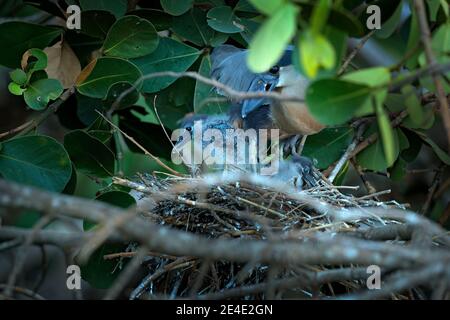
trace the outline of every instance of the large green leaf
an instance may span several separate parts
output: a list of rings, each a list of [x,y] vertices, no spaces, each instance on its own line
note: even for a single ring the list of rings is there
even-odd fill
[[[147,20],[134,16],[125,16],[114,23],[108,33],[103,48],[104,55],[128,58],[135,58],[149,54],[157,48],[159,40],[158,35],[153,25]]]
[[[45,109],[50,100],[54,100],[58,98],[63,92],[63,88],[59,80],[53,79],[42,79],[29,84],[24,94],[24,99],[28,106],[32,109],[37,110],[41,110]]]
[[[103,98],[106,96],[109,89],[112,85],[118,82],[128,82],[133,84],[140,79],[142,75],[138,68],[133,64],[121,58],[105,57],[98,59],[86,67],[82,73],[87,73],[87,76],[78,81],[77,86],[78,91],[82,94],[94,98]],[[139,83],[138,88],[141,87]]]
[[[138,66],[144,76],[150,74],[157,72],[171,71],[178,72],[185,72],[197,59],[201,52],[196,49],[182,43],[169,38],[162,38],[159,43],[158,48],[152,53],[146,56],[135,59],[131,61]],[[158,77],[144,80],[142,88],[142,92],[149,93],[156,92],[167,87],[177,79],[173,77]]]
[[[276,13],[268,19],[258,31],[251,41],[247,62],[250,69],[255,72],[263,72],[269,70],[281,57],[286,47],[292,38],[296,30],[296,17],[299,11],[299,10],[294,4],[286,3],[279,8]]]
[[[4,178],[18,182],[43,188],[52,191],[58,192],[62,191],[71,177],[72,169],[71,163],[68,155],[65,149],[57,141],[52,138],[44,136],[26,136],[7,141],[0,144],[0,173]]]
[[[225,33],[235,33],[240,32],[244,30],[243,26],[240,23],[240,18],[235,15],[231,7],[227,6],[220,6],[212,9],[208,11],[207,16],[208,19],[207,22],[210,27],[217,31]]]
[[[80,32],[81,32],[92,37],[100,38],[101,39],[105,39],[109,29],[114,23],[116,19],[112,13],[106,11],[94,10],[83,10],[81,13],[81,28]]]
[[[440,160],[444,163],[448,165],[450,165],[450,156],[444,151],[431,139],[424,133],[419,131],[414,131],[427,145],[431,147]]]
[[[282,5],[284,1],[282,0],[250,0],[250,3],[256,8],[263,13],[268,14],[266,15],[271,15]]]
[[[209,44],[214,40],[218,33],[212,29],[208,24],[206,18],[206,13],[202,10],[197,8],[193,8],[190,11],[180,16],[173,19],[173,23],[172,30],[178,35],[193,43],[198,46],[205,46]]]
[[[339,127],[335,128],[327,128],[316,134],[308,136],[302,154],[313,159],[317,159],[317,168],[321,169],[325,169],[340,158],[345,151],[352,140],[354,135],[354,130],[350,127]]]
[[[322,123],[328,125],[336,125],[341,124],[351,119],[355,113],[366,101],[369,97],[371,89],[367,86],[342,80],[323,79],[313,82],[308,88],[306,94],[306,101],[310,111],[315,118]]]
[[[162,8],[164,9],[164,11],[174,16],[178,16],[183,14],[186,12],[192,7],[194,0],[182,0],[184,1],[176,0],[160,0]]]
[[[79,0],[82,10],[100,10],[107,11],[113,14],[114,16],[119,17],[123,16],[126,12],[127,8],[127,0],[94,0],[96,1],[88,0]]]
[[[161,10],[155,9],[138,9],[136,10],[130,11],[128,14],[134,15],[145,19],[151,22],[157,31],[167,30],[171,28],[172,24],[172,16]]]
[[[81,130],[75,130],[66,134],[64,138],[64,145],[77,169],[79,171],[86,174],[104,178],[112,176],[114,173],[115,157],[111,150],[99,140],[93,137],[87,133]]]
[[[29,48],[38,48],[42,49],[48,46],[52,40],[53,40],[62,34],[62,29],[58,28],[22,22],[8,22],[0,24],[0,43],[4,49],[0,50],[0,64],[12,68],[20,67],[22,56]]]

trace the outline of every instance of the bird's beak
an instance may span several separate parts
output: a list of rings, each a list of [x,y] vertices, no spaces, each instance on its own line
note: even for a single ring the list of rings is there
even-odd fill
[[[276,88],[282,87],[286,87],[293,86],[297,84],[301,81],[304,81],[305,79],[295,68],[293,65],[288,65],[290,66],[280,67],[279,74],[279,79]]]

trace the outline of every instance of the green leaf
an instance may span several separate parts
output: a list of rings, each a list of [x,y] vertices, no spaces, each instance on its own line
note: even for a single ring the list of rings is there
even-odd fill
[[[59,192],[63,190],[71,176],[72,168],[68,154],[61,144],[51,137],[41,136],[26,136],[2,142],[0,152],[0,173],[5,179],[42,188],[51,191]]]
[[[133,64],[122,58],[104,57],[96,60],[86,67],[81,73],[88,73],[87,77],[78,81],[77,86],[78,92],[89,97],[96,98],[104,98],[107,94],[109,87],[118,82],[128,82],[133,84],[140,79],[142,75],[138,68]],[[142,84],[138,84],[139,89]]]
[[[426,144],[430,146],[441,161],[448,165],[450,165],[450,156],[444,151],[432,140],[428,137],[427,137],[425,133],[418,131],[414,131]]]
[[[405,54],[412,51],[419,44],[420,38],[420,30],[417,17],[417,14],[415,10],[413,10],[410,21],[409,33],[408,38],[407,45],[405,50]],[[413,69],[417,64],[417,59],[419,55],[419,53],[417,52],[409,58],[405,65],[409,69]]]
[[[416,94],[414,87],[410,85],[406,85],[401,89],[404,99],[404,103],[408,111],[409,116],[411,120],[415,125],[419,126],[423,124],[425,116],[421,103]]]
[[[5,49],[0,51],[0,64],[10,68],[16,68],[20,67],[22,56],[28,48],[38,48],[42,49],[48,46],[52,40],[53,40],[62,34],[62,29],[58,28],[22,22],[8,22],[0,24],[0,42]]]
[[[21,87],[21,86],[14,82],[10,82],[12,83],[9,83],[8,88],[9,92],[14,95],[20,96],[27,90],[22,88]]]
[[[197,59],[201,52],[187,45],[169,38],[161,38],[158,47],[154,52],[149,55],[131,60],[141,71],[144,76],[150,74],[157,72],[171,71],[178,72],[185,72]],[[146,93],[150,93],[159,91],[167,87],[177,79],[173,77],[158,77],[144,80],[142,87],[142,91]]]
[[[335,125],[342,124],[351,119],[356,111],[366,102],[369,97],[371,89],[367,86],[341,80],[325,79],[314,81],[308,88],[306,94],[306,101],[311,114],[320,122],[327,125]]]
[[[336,60],[334,49],[330,42],[323,35],[314,33],[310,31],[307,31],[301,34],[298,45],[299,47],[300,60],[302,64],[302,68],[310,79],[316,77],[320,67],[330,70],[334,68]]]
[[[392,127],[390,121],[389,117],[387,113],[384,109],[382,104],[376,102],[376,98],[373,98],[373,104],[376,111],[377,116],[377,120],[382,143],[387,167],[391,167],[394,163],[399,153],[398,139],[394,139],[394,132]]]
[[[9,73],[10,75],[11,80],[20,86],[25,84],[27,81],[27,75],[23,70],[19,69],[15,69]]]
[[[383,148],[383,144],[380,138],[376,140],[376,141],[365,149],[360,152],[356,157],[356,161],[365,169],[372,170],[378,172],[383,172],[387,169],[388,165],[385,158]],[[398,146],[398,136],[394,130],[393,140],[395,139],[394,143]]]
[[[25,68],[24,68],[27,72],[27,73],[31,74],[37,71],[43,70],[47,67],[48,63],[48,59],[47,55],[43,50],[35,48],[31,48],[33,49],[30,49],[25,52],[25,56],[27,56],[27,63]],[[34,58],[33,59],[32,58],[30,62],[30,57]]]
[[[243,31],[244,27],[240,23],[240,18],[235,15],[231,7],[227,6],[219,6],[212,9],[208,11],[207,16],[208,19],[207,22],[210,27],[217,31],[225,33],[235,33]]]
[[[215,31],[208,25],[205,11],[197,8],[192,8],[190,11],[180,16],[173,19],[173,24],[172,29],[176,34],[185,39],[193,43],[198,46],[205,46],[211,43],[217,35],[217,32]]]
[[[306,156],[312,159],[316,159],[317,163],[316,167],[320,169],[325,169],[340,158],[345,151],[352,140],[354,135],[354,130],[350,127],[338,127],[336,128],[327,128],[316,134],[308,136],[303,151],[302,155]]]
[[[194,112],[204,114],[213,114],[222,113],[229,108],[226,106],[230,103],[224,102],[213,102],[205,103],[205,99],[212,98],[216,98],[221,97],[213,90],[212,86],[206,84],[200,81],[196,81],[194,96]],[[202,59],[198,72],[202,75],[208,77],[210,74],[211,64],[211,60],[209,55],[205,55]]]
[[[330,0],[319,0],[315,7],[314,7],[310,23],[312,33],[315,34],[320,33],[325,25],[329,15],[329,11],[331,6],[331,4]]]
[[[63,93],[63,88],[59,80],[53,79],[42,79],[28,85],[27,89],[24,93],[24,99],[26,103],[31,109],[36,110],[41,110],[45,109],[50,100],[55,100]]]
[[[102,178],[111,177],[114,173],[114,169],[115,157],[111,150],[100,141],[81,130],[75,130],[66,134],[64,138],[64,145],[78,171],[90,175],[96,176]]]
[[[178,16],[183,14],[189,10],[192,6],[194,1],[192,0],[185,0],[181,1],[177,0],[161,0],[161,5],[165,12],[166,12],[174,16]]]
[[[117,18],[122,16],[126,13],[127,7],[127,0],[98,0],[94,1],[90,0],[79,0],[82,10],[82,11],[87,10],[100,10],[107,11],[113,14]]]
[[[285,2],[282,0],[250,0],[250,3],[257,9],[261,12],[266,14],[267,15],[271,15]]]
[[[131,90],[131,91],[121,98],[118,104],[117,108],[119,109],[127,107],[133,105],[139,98],[139,93],[130,83],[126,82],[119,82],[112,85],[108,90],[107,96],[105,100],[105,104],[110,107],[114,104],[121,94],[126,91]]]
[[[378,38],[385,39],[390,37],[394,32],[397,28],[399,24],[401,21],[401,15],[403,7],[403,2],[401,1],[400,0],[395,11],[391,17],[389,17],[389,19],[383,23],[381,29],[377,30],[376,30],[375,34]]]
[[[81,28],[80,32],[92,37],[103,39],[105,39],[107,35],[108,31],[114,23],[116,19],[112,13],[106,11],[94,10],[81,10]]]
[[[378,88],[390,82],[390,73],[388,69],[383,67],[373,67],[352,72],[345,74],[342,79],[360,84],[366,85],[373,88],[371,91],[371,95],[375,97],[377,104],[382,105],[387,98],[388,90]],[[369,98],[363,105],[355,114],[357,116],[364,116],[371,113],[375,112],[372,102]]]
[[[270,69],[281,57],[286,47],[294,35],[296,28],[296,18],[299,10],[294,4],[287,3],[282,6],[266,21],[253,38],[250,44],[250,50],[247,59],[247,63],[250,69],[254,72],[264,72]]]
[[[152,24],[147,20],[134,16],[125,16],[114,23],[107,35],[103,48],[104,54],[108,56],[114,56],[126,58],[135,58],[149,54],[157,48],[159,40],[158,34]]]
[[[172,26],[172,16],[161,10],[155,9],[139,9],[129,12],[128,14],[137,16],[145,19],[151,22],[157,31],[161,31],[170,29]]]

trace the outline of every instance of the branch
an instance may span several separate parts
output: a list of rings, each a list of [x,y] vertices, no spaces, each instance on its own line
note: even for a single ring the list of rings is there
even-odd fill
[[[30,132],[37,127],[51,115],[56,112],[61,105],[70,98],[71,95],[75,93],[75,89],[76,88],[72,87],[63,92],[61,96],[46,109],[38,118],[34,119],[32,124],[26,127],[18,136],[22,136],[25,135]]]
[[[249,261],[281,265],[296,264],[323,264],[330,265],[353,264],[369,265],[374,264],[387,267],[406,267],[419,264],[450,259],[450,252],[440,249],[407,247],[391,243],[381,243],[345,237],[323,235],[315,241],[273,241],[230,239],[213,239],[151,223],[137,216],[133,216],[124,224],[117,231],[127,239],[140,242],[150,250],[181,256],[192,256],[214,260],[226,260],[238,262],[245,262]],[[103,224],[124,214],[123,210],[101,202],[48,192],[0,179],[0,205],[9,208],[26,208],[33,209],[43,212],[59,212],[60,214],[76,218],[87,219],[97,223]],[[411,223],[420,223],[427,227],[434,226],[429,228],[434,233],[446,233],[444,231],[416,215],[398,210],[386,215],[399,218],[400,217]],[[364,212],[354,212],[353,217],[372,216],[366,207]],[[345,210],[342,215],[352,217],[352,210]],[[374,212],[379,214],[384,209],[374,209]],[[323,202],[317,202],[324,207]],[[351,248],[351,254],[347,251]],[[329,210],[333,209],[328,205]]]
[[[425,6],[423,0],[415,0],[414,2],[419,24],[421,31],[421,41],[423,45],[427,62],[430,65],[436,65],[437,63],[433,50],[432,50],[430,29],[428,25]],[[441,115],[447,132],[448,152],[450,152],[450,113],[448,101],[442,84],[438,75],[436,74],[432,74],[432,78],[435,85],[440,106]]]

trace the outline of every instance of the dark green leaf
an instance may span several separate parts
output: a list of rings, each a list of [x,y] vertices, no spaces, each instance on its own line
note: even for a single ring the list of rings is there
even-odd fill
[[[112,176],[114,173],[114,168],[115,160],[113,152],[99,140],[93,137],[81,130],[75,130],[66,134],[64,138],[64,145],[76,167],[78,171],[86,174],[104,178]]]
[[[65,149],[57,141],[52,138],[44,136],[26,136],[2,142],[0,152],[0,174],[6,179],[29,185],[35,186],[52,191],[59,192],[63,190],[70,178],[72,169],[69,157]]]
[[[115,19],[114,15],[106,11],[94,10],[82,10],[81,13],[81,32],[90,36],[102,39],[105,39],[108,31],[114,23],[116,19]]]
[[[212,9],[208,11],[207,16],[208,19],[207,22],[210,27],[217,31],[225,33],[235,33],[240,32],[244,30],[243,26],[240,23],[240,18],[235,15],[232,8],[228,6],[220,6]]]
[[[194,8],[182,15],[173,19],[173,24],[172,28],[175,33],[198,46],[205,46],[211,43],[217,33],[207,24],[206,18],[206,14],[202,9]]]
[[[306,101],[310,111],[315,118],[323,124],[332,125],[336,125],[341,124],[351,119],[356,111],[367,101],[371,90],[368,86],[358,84],[341,80],[323,79],[312,83],[307,90],[306,97]]]
[[[168,30],[172,25],[172,16],[161,10],[155,9],[138,9],[136,10],[130,11],[128,14],[137,16],[145,19],[151,22],[157,31],[159,31]]]
[[[12,68],[20,67],[20,63],[23,55],[29,48],[38,48],[42,49],[48,46],[52,40],[53,40],[62,34],[62,29],[58,28],[33,24],[22,22],[8,22],[0,24],[0,42],[5,49],[0,51],[0,64]]]
[[[128,58],[135,58],[149,54],[157,48],[159,40],[158,34],[152,24],[147,20],[134,16],[125,16],[116,21],[108,32],[103,48],[104,55]]]
[[[126,13],[127,7],[127,0],[94,0],[96,1],[88,0],[79,0],[82,10],[82,11],[87,10],[100,10],[107,11],[113,14],[117,18],[122,16]]]
[[[98,59],[88,66],[81,73],[89,73],[85,78],[78,81],[77,86],[78,91],[82,94],[94,98],[103,98],[106,96],[110,86],[118,82],[127,82],[134,84],[142,75],[138,68],[133,64],[121,58],[105,57]]]
[[[105,100],[105,104],[110,107],[117,103],[116,109],[127,107],[133,105],[139,98],[139,93],[130,83],[126,82],[117,82],[110,87],[108,91],[107,96]],[[125,96],[121,97],[119,102],[118,100],[121,94],[126,91],[129,92]]]
[[[340,127],[336,128],[327,128],[316,134],[308,136],[302,154],[310,158],[317,160],[317,168],[321,169],[325,169],[340,158],[345,151],[352,140],[354,135],[354,130],[349,127]]]
[[[441,161],[448,165],[450,165],[450,156],[444,151],[431,139],[424,133],[419,131],[415,131],[424,142],[429,146],[430,146]]]
[[[160,0],[162,8],[164,9],[164,11],[174,16],[178,16],[183,14],[189,10],[192,6],[193,4],[193,0],[185,0],[181,1],[177,0]]]
[[[144,75],[165,71],[184,72],[196,61],[201,52],[189,46],[169,38],[162,38],[159,43],[158,47],[152,54],[132,60],[138,67]],[[165,88],[174,82],[177,79],[173,77],[158,77],[145,80],[142,87],[142,91],[146,93],[150,93],[159,91]]]

